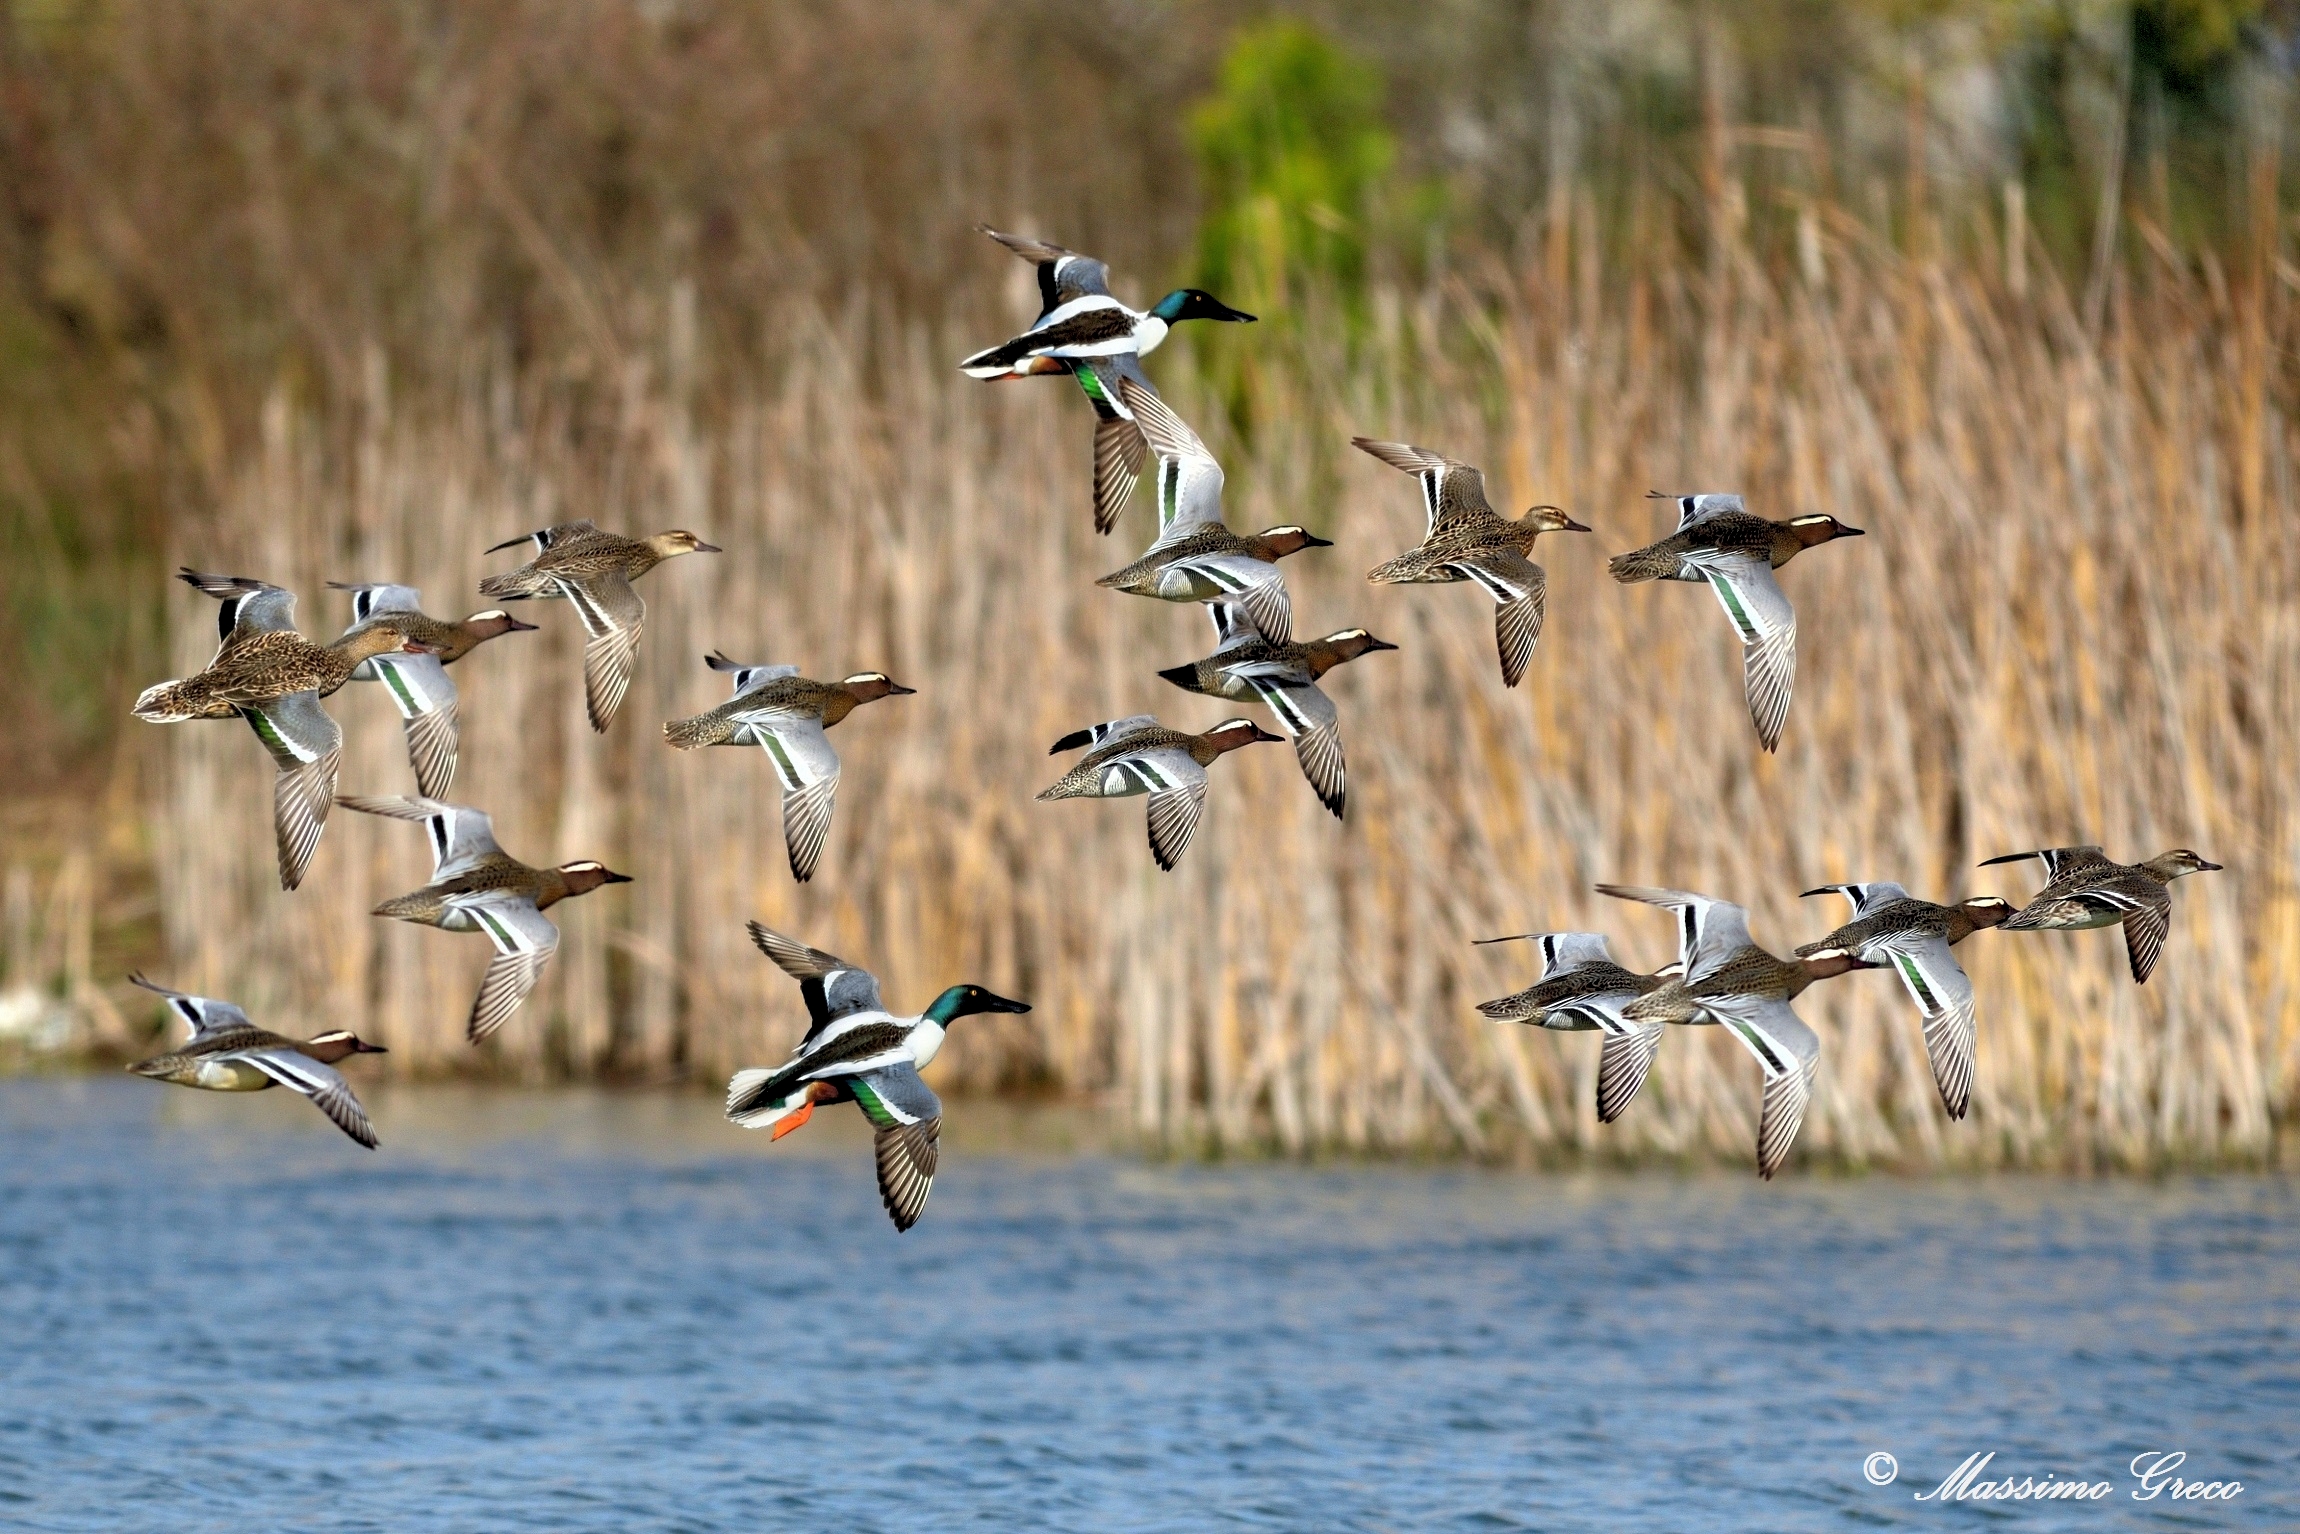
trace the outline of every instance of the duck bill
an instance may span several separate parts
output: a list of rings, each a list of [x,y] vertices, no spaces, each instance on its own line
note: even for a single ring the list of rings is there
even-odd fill
[[[1217,312],[1209,313],[1200,317],[1222,322],[1247,323],[1257,322],[1257,316],[1231,307],[1216,300],[1210,300]]]
[[[506,626],[505,632],[538,631],[540,626],[535,624],[525,622],[506,615],[504,619]]]
[[[353,1054],[384,1054],[390,1051],[384,1046],[368,1043],[355,1037],[352,1042]]]
[[[915,695],[918,690],[890,682],[888,684],[888,696],[900,696]]]
[[[1313,534],[1303,533],[1303,547],[1308,548],[1315,548],[1334,547],[1333,541],[1321,538]]]
[[[978,1004],[981,1011],[992,1013],[1011,1014],[1026,1014],[1032,1011],[1031,1003],[1008,998],[985,992]]]
[[[1568,517],[1564,522],[1560,530],[1578,532],[1593,532],[1593,528]]]
[[[712,545],[698,540],[693,547],[693,552],[702,553],[720,553],[725,551],[719,546]]]
[[[1283,743],[1286,737],[1282,735],[1263,730],[1258,725],[1253,727],[1253,732],[1252,740],[1258,743]]]
[[[1836,531],[1835,537],[1866,536],[1866,531],[1859,528],[1839,524]]]
[[[634,882],[633,877],[625,875],[609,870],[602,870],[602,882],[606,884],[617,884]]]
[[[1383,651],[1396,651],[1401,648],[1397,644],[1377,639],[1369,638],[1366,648],[1368,653]]]
[[[2224,866],[2198,858],[2197,871],[2223,871]]]

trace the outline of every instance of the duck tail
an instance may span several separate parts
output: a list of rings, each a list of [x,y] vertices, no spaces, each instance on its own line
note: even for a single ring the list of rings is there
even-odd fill
[[[1161,678],[1186,691],[1203,693],[1205,689],[1201,684],[1196,665],[1183,665],[1162,670],[1157,673]]]
[[[186,721],[209,716],[213,710],[205,688],[198,685],[199,678],[169,680],[144,689],[131,709],[132,715],[146,722],[165,724]]]
[[[538,581],[531,565],[485,577],[479,584],[480,595],[499,601],[522,600],[548,594],[547,583]]]
[[[419,892],[389,898],[372,909],[372,914],[379,917],[424,922],[432,921],[432,908]]]
[[[1048,801],[1094,796],[1095,778],[1091,775],[1083,775],[1075,769],[1035,796],[1038,801]]]
[[[692,718],[669,721],[663,725],[663,734],[668,745],[681,750],[690,750],[718,744],[726,739],[727,733],[725,722],[707,714]]]
[[[1635,584],[1660,579],[1665,572],[1663,563],[1653,558],[1650,550],[1641,549],[1615,556],[1609,562],[1608,571],[1616,581],[1623,584]]]
[[[1380,563],[1368,571],[1366,578],[1372,584],[1391,584],[1418,581],[1423,571],[1413,552]]]
[[[776,1124],[810,1102],[810,1094],[805,1087],[795,1088],[777,1079],[777,1072],[761,1068],[751,1068],[736,1072],[730,1080],[725,1112],[729,1121],[747,1129],[765,1128]]]
[[[995,379],[1011,373],[1015,364],[1030,353],[1032,343],[1027,335],[976,353],[961,362],[960,368],[967,376],[978,379]]]

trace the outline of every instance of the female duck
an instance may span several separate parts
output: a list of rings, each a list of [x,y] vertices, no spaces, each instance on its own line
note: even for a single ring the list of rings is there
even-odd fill
[[[1640,975],[1612,961],[1604,935],[1568,932],[1532,934],[1477,940],[1481,945],[1531,939],[1540,945],[1545,969],[1536,985],[1503,998],[1477,1004],[1486,1017],[1566,1031],[1600,1031],[1604,1034],[1596,1090],[1598,1119],[1606,1124],[1616,1120],[1638,1093],[1654,1059],[1665,1027],[1660,1021],[1633,1021],[1624,1015],[1625,1007],[1680,974],[1683,966],[1674,963],[1651,975]]]
[[[2170,883],[2189,874],[2222,869],[2193,851],[2180,847],[2136,865],[2119,865],[2107,860],[2098,845],[2084,845],[2004,855],[1984,861],[1984,867],[2042,857],[2047,865],[2048,883],[2028,905],[2002,924],[2005,931],[2089,929],[2123,923],[2134,982],[2145,984],[2159,957],[2169,929],[2171,910]]]

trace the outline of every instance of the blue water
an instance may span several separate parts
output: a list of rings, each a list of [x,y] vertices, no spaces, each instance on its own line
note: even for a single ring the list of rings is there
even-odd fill
[[[997,1110],[959,1102],[926,1220],[898,1237],[879,1211],[860,1125],[843,1109],[775,1148],[720,1124],[707,1097],[368,1092],[385,1149],[366,1154],[285,1092],[237,1099],[110,1079],[0,1081],[0,1527],[46,1530],[1389,1529],[2300,1528],[2300,1185],[2274,1177],[2101,1181],[1519,1174],[1425,1167],[1176,1166],[1046,1150],[996,1133]],[[2112,1480],[2108,1502],[1945,1506],[1914,1501],[1971,1452],[1995,1450],[1998,1473]],[[2233,1503],[2134,1503],[2128,1464],[2142,1450],[2186,1450],[2185,1475],[2245,1483]],[[1862,1462],[1878,1450],[1898,1457],[1898,1482],[1871,1486]]]

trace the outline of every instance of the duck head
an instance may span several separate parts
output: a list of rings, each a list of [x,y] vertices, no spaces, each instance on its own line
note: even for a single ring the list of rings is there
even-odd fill
[[[355,1054],[389,1052],[382,1046],[368,1043],[347,1030],[331,1030],[312,1037],[299,1047],[299,1052],[323,1063],[331,1064]]]
[[[1312,675],[1321,677],[1335,666],[1376,651],[1393,651],[1399,649],[1396,645],[1379,639],[1363,628],[1340,631],[1313,642],[1308,646]]]
[[[1817,949],[1810,953],[1801,953],[1795,962],[1803,970],[1807,982],[1841,974],[1857,969],[1877,968],[1882,966],[1861,959],[1855,950],[1839,947]]]
[[[882,672],[867,672],[849,675],[839,685],[852,695],[859,704],[892,696],[914,695],[916,690],[895,683]]]
[[[2222,866],[2207,860],[2193,850],[2181,848],[2163,853],[2137,866],[2161,882],[2168,884],[2178,878],[2194,873],[2221,870]]]
[[[1545,504],[1530,507],[1522,520],[1532,525],[1537,532],[1576,531],[1589,532],[1594,529],[1573,519],[1560,507]]]
[[[957,1017],[984,1013],[1023,1014],[1032,1011],[1029,1003],[1000,996],[978,985],[969,983],[951,986],[941,993],[927,1010],[924,1017],[946,1028]]]
[[[336,648],[344,655],[360,660],[397,652],[416,654],[436,653],[437,647],[418,641],[387,617],[379,617],[368,621],[336,642]]]
[[[1220,723],[1205,733],[1204,738],[1217,756],[1252,743],[1283,741],[1284,737],[1264,730],[1248,719],[1234,718]]]
[[[491,609],[473,614],[464,621],[463,628],[479,642],[508,633],[537,630],[538,626],[515,619],[500,609]]]
[[[1290,524],[1265,529],[1256,537],[1270,552],[1273,559],[1282,558],[1306,548],[1332,547],[1331,541],[1315,536],[1299,525]]]
[[[1175,289],[1157,302],[1150,312],[1170,325],[1193,319],[1227,322],[1254,322],[1258,317],[1229,307],[1205,291],[1193,288]]]
[[[566,893],[571,896],[586,894],[604,885],[633,882],[631,877],[614,872],[595,860],[580,860],[562,865],[556,870],[567,885]]]
[[[645,542],[663,560],[686,554],[724,552],[718,546],[710,545],[691,532],[681,529],[675,529],[649,537]]]
[[[1984,896],[1969,898],[1958,903],[1958,908],[1970,924],[1977,930],[2000,925],[2016,914],[2017,907],[2000,897]]]
[[[1827,514],[1813,514],[1790,519],[1786,525],[1798,540],[1801,547],[1809,548],[1839,538],[1865,536],[1865,530],[1843,524]]]

